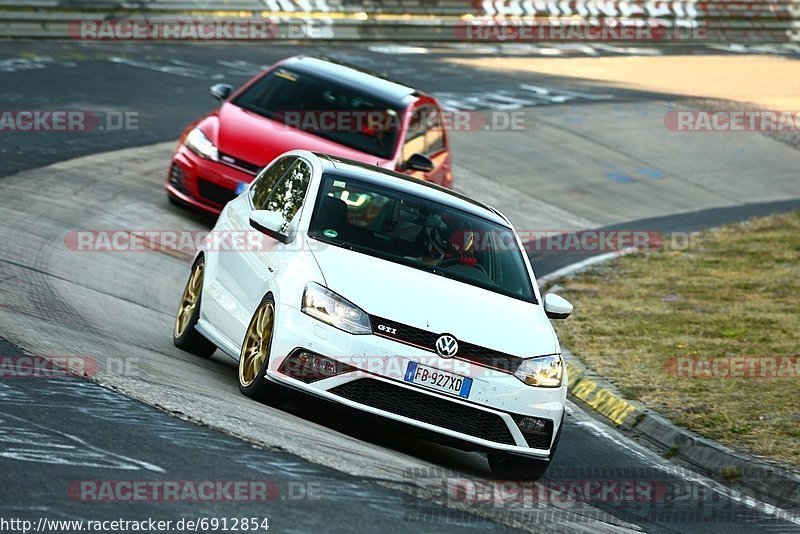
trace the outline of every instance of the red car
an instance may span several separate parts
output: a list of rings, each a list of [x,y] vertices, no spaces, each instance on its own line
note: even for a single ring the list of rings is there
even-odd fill
[[[354,67],[322,58],[299,56],[281,61],[248,82],[237,91],[225,83],[213,86],[210,93],[223,103],[220,108],[188,127],[182,135],[174,155],[165,186],[171,202],[217,214],[227,202],[237,195],[244,183],[250,183],[259,171],[277,156],[291,149],[303,149],[335,155],[395,170],[448,187],[452,184],[451,157],[441,107],[435,99],[412,88]]]

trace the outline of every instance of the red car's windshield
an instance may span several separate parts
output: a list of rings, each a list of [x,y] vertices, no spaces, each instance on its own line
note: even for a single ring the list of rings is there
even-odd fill
[[[232,101],[233,104],[249,111],[369,154],[388,160],[393,156],[401,126],[401,113],[384,102],[355,88],[337,84],[305,73],[298,73],[286,68],[279,68],[260,79]]]

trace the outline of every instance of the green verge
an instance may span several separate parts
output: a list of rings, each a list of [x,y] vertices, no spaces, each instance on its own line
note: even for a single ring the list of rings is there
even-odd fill
[[[800,465],[800,377],[797,366],[800,354],[800,212],[753,220],[702,234],[701,240],[687,250],[660,250],[628,255],[560,281],[559,293],[572,301],[576,308],[571,318],[556,325],[561,342],[592,368],[618,386],[626,397],[636,400],[701,435],[799,469]],[[741,357],[765,357],[772,361],[745,359]]]

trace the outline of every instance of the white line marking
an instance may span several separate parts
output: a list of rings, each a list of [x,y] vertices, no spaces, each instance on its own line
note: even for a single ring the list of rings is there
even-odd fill
[[[3,413],[0,419],[3,423],[0,427],[0,441],[12,445],[0,451],[0,456],[11,459],[52,464],[131,470],[145,469],[153,472],[164,473],[164,469],[151,463],[108,451],[90,444],[78,437],[37,424],[23,418]],[[20,426],[9,425],[3,418],[15,419]],[[59,438],[64,441],[58,443]]]
[[[669,463],[663,458],[648,448],[634,441],[615,429],[594,420],[572,401],[568,401],[577,425],[587,429],[599,437],[610,441],[666,474],[703,486],[722,496],[761,513],[795,524],[800,526],[800,516],[791,512],[763,502],[732,488],[719,483],[688,469]]]
[[[591,257],[585,260],[571,264],[543,276],[537,278],[538,282],[542,285],[563,277],[573,274],[590,266],[595,264],[604,262],[639,250],[633,246],[628,248]]]

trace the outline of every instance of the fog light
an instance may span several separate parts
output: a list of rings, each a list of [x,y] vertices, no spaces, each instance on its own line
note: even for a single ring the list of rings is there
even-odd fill
[[[169,183],[174,187],[180,191],[185,193],[185,189],[183,181],[183,171],[177,163],[173,163],[170,168],[169,177]]]
[[[521,416],[515,416],[514,418],[525,440],[529,447],[539,449],[546,449],[550,448],[554,424],[553,420],[533,417]]]
[[[349,365],[312,352],[299,349],[294,352],[282,362],[278,370],[279,372],[306,383],[309,383],[354,371],[357,369]]]
[[[520,429],[523,433],[532,432],[538,433],[540,432],[544,432],[546,428],[546,424],[545,420],[531,417],[523,417],[520,421],[518,425]]]

